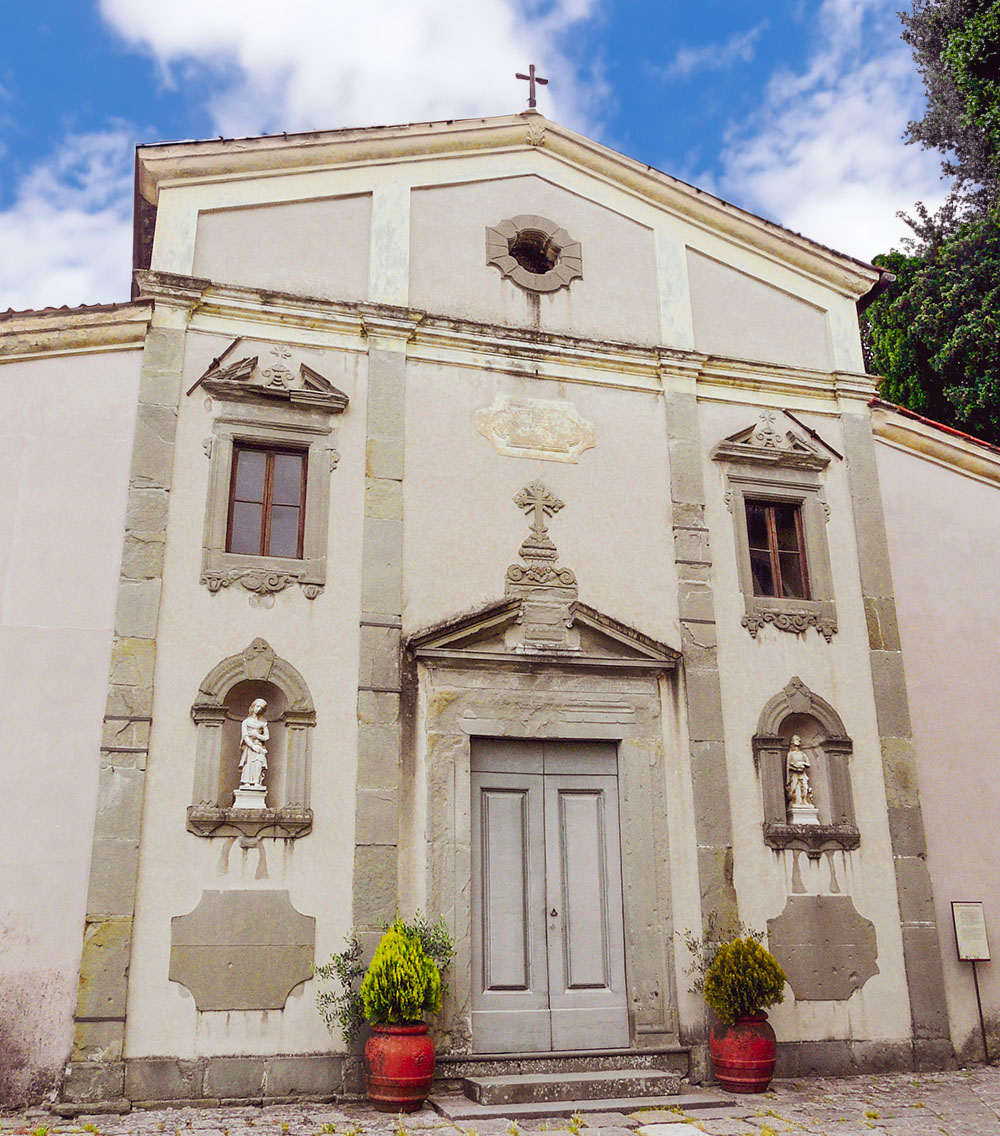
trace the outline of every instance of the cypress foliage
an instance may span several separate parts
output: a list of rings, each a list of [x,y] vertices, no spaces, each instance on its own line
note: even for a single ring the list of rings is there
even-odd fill
[[[398,918],[386,931],[379,943],[360,989],[362,1012],[367,1021],[378,1024],[400,1024],[419,1020],[424,1012],[437,1013],[441,1007],[442,987],[438,967],[424,950],[419,937],[408,930]]]
[[[752,937],[734,939],[720,946],[706,972],[704,982],[704,996],[708,1005],[724,1023],[732,1025],[737,1017],[757,1013],[766,1007],[784,1001],[783,988],[786,981],[786,975],[771,953]]]

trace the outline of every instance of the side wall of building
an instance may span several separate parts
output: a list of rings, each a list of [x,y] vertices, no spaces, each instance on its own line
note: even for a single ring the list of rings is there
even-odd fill
[[[952,901],[982,901],[993,954],[1000,950],[1000,880],[996,872],[996,790],[991,768],[1000,732],[1000,686],[997,682],[1000,608],[1000,456],[893,413],[876,412],[878,462],[914,733],[940,950],[943,961],[952,1041],[959,1059],[981,1060],[983,1048],[971,963],[958,961],[951,909]],[[980,963],[978,975],[991,1055],[1000,1050],[1000,963]]]
[[[0,838],[0,1101],[9,1105],[38,1098],[57,1086],[70,1046],[97,792],[101,721],[105,695],[142,342],[111,351],[99,341],[88,347],[74,331],[71,350],[61,350],[58,339],[38,345],[48,319],[38,318],[26,336],[36,341],[27,345],[16,331],[0,327],[0,668],[5,696],[3,742],[0,746],[0,778],[7,810]]]

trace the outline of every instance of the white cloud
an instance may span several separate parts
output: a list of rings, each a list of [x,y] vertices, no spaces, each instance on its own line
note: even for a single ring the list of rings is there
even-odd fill
[[[933,208],[945,197],[946,187],[940,180],[940,158],[901,141],[907,122],[921,113],[922,87],[908,48],[900,41],[896,0],[824,0],[817,17],[817,46],[803,72],[780,71],[771,78],[760,113],[732,129],[722,156],[718,192],[815,240],[864,259],[887,250],[910,231],[895,215],[921,198]]]
[[[539,110],[586,129],[588,113],[597,107],[603,91],[578,82],[574,67],[562,50],[568,28],[593,16],[600,0],[401,0],[290,0],[279,12],[271,0],[172,0],[164,4],[138,4],[133,0],[100,0],[101,14],[122,37],[155,56],[168,82],[177,82],[174,70],[209,83],[209,106],[217,131],[226,136],[510,113],[525,106],[526,86],[513,78],[533,60],[551,83],[539,93]]]
[[[129,132],[124,127],[103,132],[68,136],[50,158],[35,166],[19,181],[12,204],[0,212],[0,310],[122,301],[129,299],[131,256],[132,165],[133,145]]]
[[[753,61],[756,41],[768,25],[769,21],[765,19],[746,32],[736,33],[723,42],[704,45],[697,47],[680,47],[673,59],[660,73],[665,79],[687,78],[696,72],[708,70],[726,70],[738,63]]]

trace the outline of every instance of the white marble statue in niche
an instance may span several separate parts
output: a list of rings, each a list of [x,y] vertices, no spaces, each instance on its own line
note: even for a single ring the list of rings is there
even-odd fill
[[[241,724],[240,757],[239,768],[241,773],[240,784],[234,795],[234,808],[264,808],[266,789],[264,785],[264,775],[267,768],[267,743],[269,739],[269,730],[264,715],[267,705],[266,700],[258,698],[250,704],[248,715]]]
[[[809,775],[810,765],[808,757],[800,748],[800,735],[793,735],[786,759],[786,780],[785,785],[789,824],[819,824],[818,811],[814,803]]]

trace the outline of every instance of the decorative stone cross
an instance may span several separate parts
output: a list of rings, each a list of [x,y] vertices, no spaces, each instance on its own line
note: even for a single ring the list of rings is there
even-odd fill
[[[515,496],[514,503],[532,517],[530,521],[532,532],[536,538],[546,538],[548,530],[546,518],[564,508],[564,502],[557,498],[540,481],[533,481]]]
[[[532,63],[529,67],[529,72],[527,75],[520,73],[516,73],[516,78],[520,80],[525,80],[529,82],[529,89],[528,108],[536,108],[536,84],[547,85],[549,79],[536,76],[535,71],[535,65]]]

